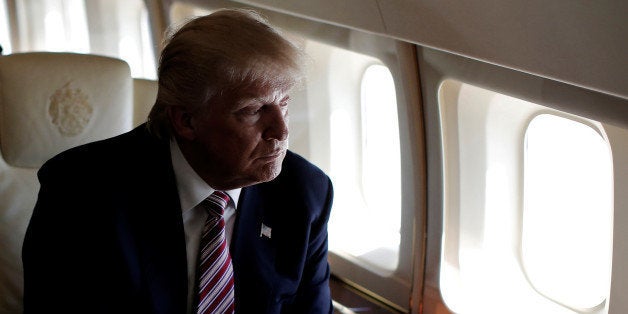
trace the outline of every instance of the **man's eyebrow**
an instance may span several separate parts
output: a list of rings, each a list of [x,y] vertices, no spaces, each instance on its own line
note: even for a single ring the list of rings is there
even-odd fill
[[[250,101],[250,100],[257,101],[264,104],[273,103],[274,103],[276,98],[274,96],[270,95],[271,96],[259,97],[250,97],[242,99],[243,102]],[[285,95],[283,98],[278,101],[278,103],[281,103],[286,102],[290,99],[290,95]]]

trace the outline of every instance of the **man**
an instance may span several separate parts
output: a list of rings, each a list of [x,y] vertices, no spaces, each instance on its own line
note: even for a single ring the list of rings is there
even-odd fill
[[[236,313],[330,313],[329,268],[327,261],[327,226],[332,198],[332,183],[319,169],[287,150],[289,92],[300,80],[301,53],[252,11],[223,10],[189,22],[174,34],[163,50],[160,63],[158,96],[147,123],[126,134],[66,151],[47,162],[39,172],[41,190],[25,239],[23,253],[25,284],[25,313],[53,312],[72,313],[232,313],[234,305]]]

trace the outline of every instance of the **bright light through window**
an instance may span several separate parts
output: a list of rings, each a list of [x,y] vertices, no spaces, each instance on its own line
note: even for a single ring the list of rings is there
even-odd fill
[[[608,293],[610,269],[612,230],[612,171],[610,151],[606,142],[594,129],[582,123],[552,115],[544,114],[533,119],[526,132],[524,210],[522,248],[524,267],[531,282],[539,292],[554,300],[577,309],[593,308],[603,303]]]
[[[363,170],[362,183],[364,196],[369,213],[377,222],[376,237],[381,239],[386,243],[394,244],[389,250],[396,250],[399,243],[400,213],[401,205],[400,193],[401,189],[400,166],[400,156],[398,124],[395,90],[392,75],[386,66],[379,65],[371,65],[364,73],[361,89],[363,143]],[[391,260],[387,263],[396,267],[396,260]]]
[[[44,24],[45,26],[45,46],[46,50],[53,51],[63,51],[65,47],[65,30],[61,13],[58,11],[54,10],[46,13]]]
[[[13,52],[38,51],[58,51],[97,54],[122,59],[129,64],[132,76],[152,79],[156,78],[155,61],[147,11],[143,0],[42,0],[40,1],[17,1],[18,18],[22,35],[20,39],[20,47],[14,47]],[[0,36],[5,36],[2,29]]]
[[[46,10],[44,20],[44,49],[48,51],[69,51],[83,53],[89,53],[89,37],[84,2],[80,0],[72,0],[50,1],[50,0],[45,3]]]
[[[3,49],[2,54],[11,54],[11,47],[10,36],[9,25],[8,23],[9,21],[5,1],[0,1],[0,45]]]
[[[106,51],[102,53],[107,53],[124,60],[128,63],[131,69],[131,73],[133,77],[139,77],[152,78],[156,77],[155,66],[153,51],[150,39],[150,31],[147,10],[143,1],[122,1],[118,0],[117,7],[117,28],[115,28],[115,35],[118,40],[116,50]]]
[[[561,314],[606,313],[610,288],[613,208],[613,186],[611,153],[601,123],[574,116],[530,102],[453,80],[446,80],[440,90],[439,101],[443,139],[444,179],[443,241],[440,280],[441,290],[446,304],[454,313],[544,313]]]
[[[355,123],[356,117],[351,115],[349,109],[338,108],[331,113],[331,174],[336,190],[333,218],[330,223],[330,245],[332,250],[346,252],[369,264],[386,271],[392,271],[396,269],[398,261],[400,236],[401,198],[400,157],[397,108],[393,78],[388,68],[382,65],[370,65],[362,75],[360,108],[361,123]],[[347,127],[353,125],[358,128]],[[362,139],[357,142],[353,139]]]

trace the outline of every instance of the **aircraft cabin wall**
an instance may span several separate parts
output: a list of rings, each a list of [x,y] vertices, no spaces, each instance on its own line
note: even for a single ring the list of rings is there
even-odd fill
[[[628,270],[622,267],[628,260],[628,195],[628,92],[627,23],[628,5],[620,1],[576,2],[566,0],[518,2],[403,0],[284,1],[172,0],[45,0],[45,6],[17,0],[0,0],[0,42],[6,54],[35,50],[58,51],[62,50],[105,55],[126,60],[137,85],[154,90],[155,66],[164,31],[189,17],[225,7],[252,7],[259,11],[303,49],[310,58],[306,83],[291,96],[290,147],[326,171],[334,182],[335,200],[329,227],[330,264],[333,276],[383,305],[387,312],[418,313],[578,313],[620,314],[628,311]],[[141,100],[146,106],[135,109],[134,126],[142,121],[151,101]],[[0,311],[14,305],[16,299],[0,298]],[[19,299],[19,284],[16,280],[7,291]],[[11,218],[0,208],[5,225],[11,226]]]

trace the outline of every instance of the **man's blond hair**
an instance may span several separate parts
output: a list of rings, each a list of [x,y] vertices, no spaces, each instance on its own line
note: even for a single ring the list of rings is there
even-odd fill
[[[259,88],[284,88],[298,83],[302,78],[303,55],[300,49],[285,38],[255,11],[235,9],[225,9],[187,22],[168,39],[161,54],[158,76],[158,93],[155,105],[150,112],[147,125],[151,133],[161,138],[173,135],[167,111],[168,106],[184,106],[191,112],[197,111],[211,104],[212,100],[223,95],[254,87]]]

